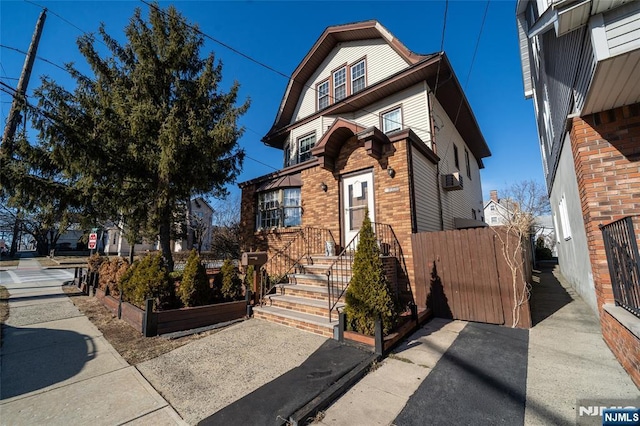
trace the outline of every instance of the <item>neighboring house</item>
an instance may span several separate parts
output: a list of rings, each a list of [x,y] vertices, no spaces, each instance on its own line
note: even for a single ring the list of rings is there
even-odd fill
[[[640,143],[640,2],[620,0],[599,1],[593,0],[532,1],[518,0],[516,13],[525,93],[526,98],[533,98],[543,163],[558,242],[557,248],[561,272],[600,318],[604,339],[636,383],[640,386],[640,318],[636,317],[640,311],[640,306],[627,306],[628,311],[614,304],[614,291],[607,261],[603,236],[599,226],[640,212]],[[627,290],[640,294],[637,277]]]
[[[201,251],[205,251],[210,250],[211,241],[213,209],[202,197],[198,197],[191,200],[189,208],[185,208],[185,222],[176,224],[186,233],[186,237],[180,240],[172,241],[172,251],[176,252],[188,250],[202,244]],[[107,226],[103,237],[104,243],[104,253],[122,256],[127,256],[130,251],[130,247],[121,230],[122,226],[111,225]],[[134,253],[138,253],[149,251],[159,250],[159,241],[149,242],[137,243],[134,248]]]
[[[498,198],[498,194],[497,190],[490,190],[490,200],[484,203],[484,208],[483,213],[485,222],[491,226],[501,226],[507,224],[512,214],[509,208],[509,200]]]
[[[413,53],[377,21],[367,21],[327,28],[292,74],[273,125],[261,141],[283,152],[283,169],[240,184],[242,191],[241,225],[245,250],[265,250],[272,257],[303,229],[312,227],[330,232],[337,246],[336,255],[357,235],[367,207],[372,222],[389,225],[403,253],[410,287],[414,290],[411,233],[482,226],[482,194],[480,176],[483,160],[490,152],[460,85],[444,52],[425,55]],[[414,301],[421,307],[426,301]]]
[[[208,251],[211,249],[212,229],[212,221],[214,210],[201,196],[191,200],[189,213],[185,224],[186,238],[174,242],[174,251],[177,252],[199,247],[201,251]]]

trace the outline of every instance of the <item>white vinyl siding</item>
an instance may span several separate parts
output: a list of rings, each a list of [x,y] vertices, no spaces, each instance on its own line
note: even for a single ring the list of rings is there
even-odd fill
[[[471,178],[467,177],[464,171],[462,173],[464,186],[462,190],[448,191],[441,191],[445,231],[454,228],[453,218],[458,217],[471,219],[471,209],[483,210],[482,197],[482,191],[480,179],[480,172],[477,160],[454,126],[452,121],[438,102],[434,100],[432,109],[437,122],[442,124],[436,135],[437,154],[441,158],[440,167],[441,174],[447,174],[459,171],[454,165],[453,146],[457,146],[460,151],[469,150],[469,161]]]
[[[383,100],[367,106],[366,111],[359,111],[354,114],[353,120],[365,127],[374,126],[381,129],[381,114],[396,106],[401,105],[402,109],[402,118],[403,128],[411,128],[416,135],[430,147],[430,124],[426,100],[426,92],[422,84],[418,84],[388,97]]]
[[[414,149],[412,152],[412,158],[414,189],[417,232],[423,232],[440,231],[440,226],[437,187],[437,173],[435,164],[432,163],[418,151]]]
[[[371,39],[343,42],[336,46],[306,83],[307,90],[301,95],[291,121],[293,123],[316,112],[317,99],[316,88],[317,84],[332,76],[332,72],[344,64],[355,64],[366,56],[366,86],[371,86],[409,66],[405,60],[382,39]]]
[[[640,2],[635,1],[604,14],[604,19],[607,42],[611,56],[615,56],[624,53],[640,48]]]

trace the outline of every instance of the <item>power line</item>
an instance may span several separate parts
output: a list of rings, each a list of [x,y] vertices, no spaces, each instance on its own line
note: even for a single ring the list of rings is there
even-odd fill
[[[0,76],[0,79],[11,80],[18,81],[19,79],[20,78],[8,77],[4,76]]]
[[[224,42],[223,42],[204,32],[198,28],[185,22],[185,26],[196,32],[202,36],[226,48],[248,60],[285,78],[290,82],[294,82],[292,78],[286,74],[246,54]],[[164,10],[146,0],[139,0],[143,3],[153,9],[166,16],[167,14]],[[359,111],[362,111],[380,118],[381,114],[362,108],[358,108]],[[422,129],[414,126],[405,126],[403,127],[431,134],[429,130]],[[303,87],[312,91],[318,94],[318,89],[305,83]],[[343,99],[339,101],[347,105],[357,108],[347,100]],[[336,102],[334,95],[329,95],[330,99]],[[403,123],[390,120],[389,121],[402,125]],[[440,61],[438,65],[440,67]]]
[[[90,36],[91,36],[91,33],[89,33],[84,30],[72,22],[68,20],[59,14],[55,12],[50,9],[39,4],[29,0],[22,0],[24,1],[35,6],[47,11],[61,20],[79,31],[85,35]],[[97,41],[106,46],[106,45],[102,40],[96,39]]]
[[[55,63],[54,62],[40,56],[36,56],[36,58],[41,60],[62,70],[66,72],[69,72],[66,68],[62,66]],[[0,48],[5,48],[11,50],[27,55],[27,52],[17,48],[1,44],[0,43]]]

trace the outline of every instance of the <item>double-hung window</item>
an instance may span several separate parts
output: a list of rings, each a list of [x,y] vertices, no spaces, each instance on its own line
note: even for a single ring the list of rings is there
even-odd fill
[[[347,92],[346,81],[346,67],[342,67],[333,73],[333,79],[334,103],[346,97]]]
[[[327,80],[317,85],[318,106],[318,110],[324,109],[329,105],[330,101],[329,96],[329,81]]]
[[[382,124],[383,132],[387,133],[391,132],[402,129],[402,117],[401,108],[399,107],[392,110],[382,114]]]
[[[301,226],[301,203],[300,188],[284,188],[258,193],[258,211],[256,225],[256,229],[267,229],[279,227]]]
[[[258,219],[257,224],[259,228],[266,229],[279,226],[280,220],[280,211],[279,190],[271,191],[259,193],[258,198]]]
[[[366,77],[365,79],[366,71],[366,66],[365,59],[362,60],[351,66],[350,70],[351,76],[351,93],[353,94],[364,89],[366,84]]]
[[[311,150],[315,145],[316,139],[315,132],[307,135],[303,136],[298,139],[298,143],[299,163],[301,163],[311,158],[312,157]]]
[[[287,188],[283,190],[283,225],[286,227],[301,225],[301,211],[300,192],[300,188]]]

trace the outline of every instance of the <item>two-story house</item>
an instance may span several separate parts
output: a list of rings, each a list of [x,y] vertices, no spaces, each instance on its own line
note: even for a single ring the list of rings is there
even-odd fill
[[[622,218],[634,216],[636,231],[640,228],[637,217],[640,207],[640,2],[624,0],[518,0],[516,12],[525,96],[533,99],[543,164],[552,209],[561,272],[600,318],[604,339],[636,383],[640,386],[640,274],[637,257],[630,265],[625,286],[612,285],[611,265],[615,278],[622,278],[620,269],[626,268],[607,263],[606,251],[612,247],[606,245],[600,228]],[[630,240],[615,249],[627,251],[617,260],[629,260],[638,254]]]
[[[424,55],[412,52],[378,22],[372,20],[327,28],[291,75],[273,125],[261,141],[283,152],[283,169],[240,184],[242,191],[241,227],[244,231],[245,249],[268,251],[269,259],[296,257],[284,270],[269,271],[276,275],[291,271],[300,255],[290,254],[296,240],[313,241],[309,229],[323,240],[308,255],[326,254],[315,279],[308,277],[313,268],[308,264],[292,278],[299,284],[279,300],[272,298],[272,306],[258,309],[259,315],[324,334],[331,335],[331,327],[321,317],[327,309],[326,296],[340,298],[344,288],[336,289],[337,295],[327,294],[327,268],[353,249],[366,209],[375,224],[383,254],[391,247],[399,256],[401,286],[409,296],[415,295],[411,233],[485,225],[480,220],[483,210],[480,171],[490,152],[459,82],[444,52]],[[315,314],[311,315],[291,316],[297,310]],[[424,307],[426,300],[412,300],[420,307]],[[310,262],[317,266],[321,260],[317,257]],[[329,239],[331,247],[323,246]]]
[[[508,222],[512,214],[512,212],[509,206],[510,201],[507,199],[502,199],[498,198],[498,190],[490,190],[490,199],[484,203],[484,208],[483,212],[484,216],[484,221],[490,226],[503,226]]]
[[[197,197],[189,201],[189,205],[184,208],[185,214],[181,221],[176,224],[176,229],[184,237],[171,242],[172,252],[178,252],[200,247],[200,251],[207,251],[211,249],[213,208],[201,197]],[[122,225],[112,224],[106,227],[103,239],[104,253],[121,256],[128,256],[130,252],[130,247],[122,231]],[[140,253],[147,251],[159,250],[159,241],[143,241],[135,245],[134,249],[134,253]]]

